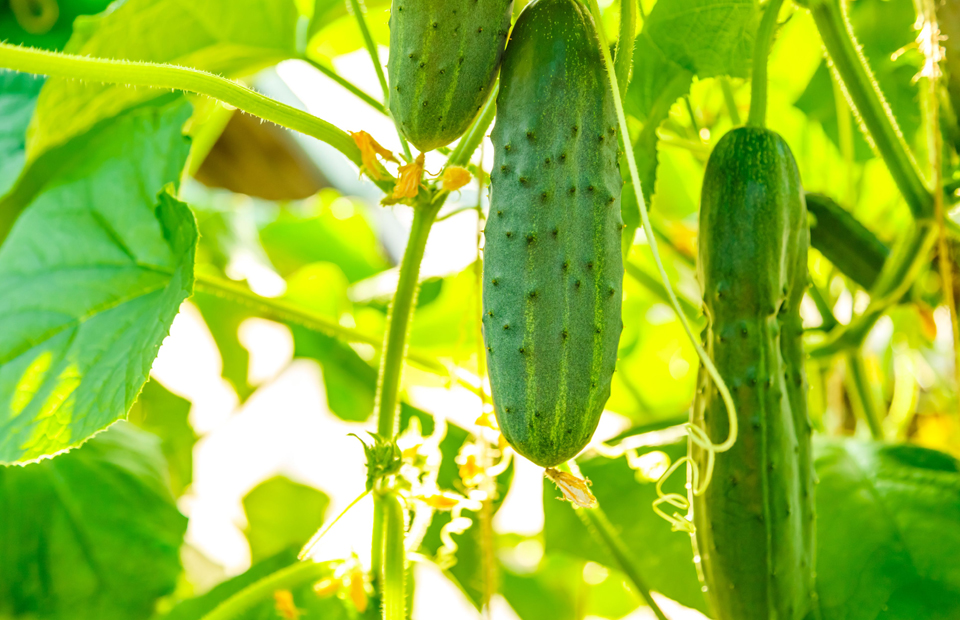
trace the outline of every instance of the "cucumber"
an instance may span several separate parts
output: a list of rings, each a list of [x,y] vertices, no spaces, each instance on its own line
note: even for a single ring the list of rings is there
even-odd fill
[[[875,283],[890,252],[889,248],[847,211],[830,198],[822,194],[806,193],[806,199],[809,211],[814,217],[811,232],[811,245],[818,250],[837,268],[866,290],[870,290]]]
[[[699,274],[708,324],[704,344],[731,391],[738,410],[739,436],[733,448],[716,456],[711,483],[705,493],[694,498],[696,534],[707,587],[707,594],[718,620],[802,620],[816,607],[814,584],[814,475],[811,454],[811,426],[807,415],[800,304],[807,282],[807,252],[809,244],[806,205],[796,164],[788,146],[778,134],[762,128],[746,127],[733,130],[720,140],[709,159],[703,183],[700,218]],[[702,372],[692,419],[717,442],[730,431],[726,409],[712,381]],[[701,473],[708,470],[708,454],[696,448],[693,454]]]
[[[504,51],[512,14],[513,0],[394,0],[390,18],[390,53],[388,67],[390,90],[389,108],[404,136],[421,151],[432,150],[450,143],[464,133],[490,94]]]
[[[620,195],[621,191],[615,109],[601,58],[598,37],[590,13],[575,0],[536,0],[523,11],[516,24],[502,64],[497,120],[492,134],[495,156],[491,180],[491,204],[485,232],[483,284],[483,327],[494,405],[501,432],[518,453],[546,468],[573,458],[591,439],[609,395],[621,329],[622,280]]]

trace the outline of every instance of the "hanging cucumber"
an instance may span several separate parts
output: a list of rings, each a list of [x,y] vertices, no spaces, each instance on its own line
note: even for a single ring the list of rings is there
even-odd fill
[[[491,91],[504,51],[512,14],[513,0],[394,0],[390,18],[390,55],[388,65],[390,88],[389,108],[402,133],[421,151],[428,151],[448,144],[462,135],[475,117]]]
[[[543,467],[552,467],[573,457],[589,442],[609,395],[621,328],[622,277],[620,196],[621,190],[615,110],[601,58],[598,37],[589,11],[575,0],[535,0],[520,15],[504,58],[493,139],[495,157],[491,180],[491,206],[485,232],[483,296],[483,326],[495,410],[500,429],[517,452]]]
[[[813,473],[811,454],[811,428],[807,415],[799,307],[807,282],[807,251],[809,243],[806,206],[797,167],[788,146],[778,134],[762,128],[746,127],[733,130],[720,140],[709,159],[703,183],[700,219],[699,271],[708,323],[704,344],[732,392],[737,408],[740,433],[735,447],[715,457],[710,487],[693,501],[697,538],[710,600],[718,620],[802,620],[815,608]],[[711,382],[702,375],[693,420],[712,437],[726,437],[729,426],[726,410]],[[710,455],[701,450],[693,450],[701,473],[709,470]]]

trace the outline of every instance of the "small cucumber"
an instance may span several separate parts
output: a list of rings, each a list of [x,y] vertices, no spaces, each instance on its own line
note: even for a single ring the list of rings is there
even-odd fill
[[[391,86],[389,108],[403,135],[421,151],[428,151],[448,144],[464,133],[488,97],[503,55],[512,15],[513,0],[394,0],[390,18],[390,53],[388,65],[389,82]]]
[[[613,100],[602,62],[597,32],[588,11],[575,0],[537,0],[526,7],[517,22],[502,67],[497,119],[492,138],[496,153],[491,178],[491,206],[485,232],[483,298],[483,326],[496,416],[502,433],[519,454],[546,468],[573,458],[591,439],[609,395],[621,329],[622,279],[620,193],[617,126]]]
[[[698,545],[708,589],[707,594],[718,620],[802,620],[815,608],[813,472],[811,453],[811,426],[807,415],[800,304],[807,282],[807,251],[809,244],[806,206],[796,163],[782,137],[766,129],[748,127],[732,130],[719,141],[708,162],[703,183],[700,219],[699,272],[708,324],[704,344],[730,389],[738,410],[739,438],[731,450],[716,455],[711,484],[703,495],[695,497],[694,510]],[[702,373],[693,418],[716,442],[729,434],[727,411],[712,382]],[[707,470],[707,453],[693,451],[701,473]]]

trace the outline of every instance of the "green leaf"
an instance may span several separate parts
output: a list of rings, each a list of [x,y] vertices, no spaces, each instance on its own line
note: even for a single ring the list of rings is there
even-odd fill
[[[340,267],[350,283],[373,276],[389,266],[382,253],[375,233],[366,218],[352,206],[350,199],[330,191],[320,193],[314,212],[304,217],[284,210],[276,221],[265,226],[260,233],[262,243],[272,264],[285,277],[311,263],[330,262]]]
[[[816,447],[818,528],[818,589],[825,620],[886,620],[945,619],[960,617],[960,540],[955,533],[960,530],[960,461],[939,452],[911,446],[834,440],[819,442]]]
[[[102,15],[77,19],[73,36],[65,49],[68,53],[104,58],[159,62],[191,67],[232,77],[244,76],[295,55],[295,33],[298,14],[294,0],[207,0],[197,3],[174,0],[129,0]],[[41,93],[27,145],[28,158],[32,160],[51,148],[81,134],[100,121],[161,95],[164,91],[144,88],[134,89],[113,85],[91,84],[65,79],[49,79]]]
[[[238,336],[240,325],[247,319],[256,315],[248,309],[230,300],[204,293],[197,293],[190,299],[199,310],[219,350],[222,362],[222,375],[233,387],[240,401],[244,402],[255,390],[249,383],[249,352],[241,343]]]
[[[44,83],[44,78],[10,71],[0,70],[0,196],[4,195],[13,185],[25,165],[25,136],[36,102],[40,89]]]
[[[645,199],[649,202],[655,191],[658,141],[656,130],[667,117],[673,103],[689,91],[694,75],[702,79],[724,75],[746,78],[751,67],[754,37],[760,19],[756,0],[659,0],[646,18],[643,28],[635,43],[633,78],[630,83],[625,104],[626,111],[645,123],[640,136],[634,140],[634,149]],[[633,219],[633,215],[627,212],[624,219]]]
[[[0,290],[8,292],[0,298],[0,463],[23,462],[75,446],[126,414],[144,383],[159,347],[181,303],[192,290],[196,224],[188,208],[165,192],[154,198],[161,186],[176,179],[188,151],[179,131],[191,109],[181,100],[162,109],[144,108],[117,120],[78,149],[23,213],[0,249]]]
[[[256,563],[289,548],[298,551],[324,523],[324,515],[330,500],[326,494],[312,487],[297,483],[283,476],[276,476],[259,484],[242,499],[248,524],[245,534],[250,545],[252,561]]]
[[[623,458],[613,460],[595,457],[578,462],[583,474],[593,482],[592,490],[610,521],[619,529],[622,538],[635,559],[639,571],[651,588],[685,605],[705,612],[706,606],[692,561],[693,553],[689,536],[671,531],[670,524],[653,512],[652,502],[657,497],[654,482],[639,482]],[[561,500],[559,492],[554,485],[544,482],[545,549],[548,554],[560,552],[615,568],[617,564],[604,548],[599,546],[577,516],[569,503]],[[685,442],[656,448],[675,460],[685,454],[686,446]],[[683,492],[683,474],[679,471],[664,488],[668,492]]]
[[[122,422],[88,442],[83,448],[58,457],[22,467],[0,468],[0,595],[0,617],[29,618],[48,620],[125,620],[150,617],[156,599],[172,591],[180,571],[179,551],[187,520],[178,511],[166,484],[166,467],[157,438]]]
[[[128,417],[130,422],[160,438],[162,450],[168,465],[171,488],[175,497],[180,497],[192,482],[193,466],[193,448],[198,438],[189,422],[191,405],[189,401],[170,392],[155,380],[150,380],[144,387]]]
[[[20,1],[19,4],[24,7],[30,7],[35,4],[48,7],[56,7],[55,19],[28,19],[26,23],[21,23],[24,19],[14,13],[11,2],[0,5],[0,41],[32,47],[59,50],[66,44],[72,32],[74,20],[79,16],[95,14],[105,10],[112,0],[48,0],[41,2]]]

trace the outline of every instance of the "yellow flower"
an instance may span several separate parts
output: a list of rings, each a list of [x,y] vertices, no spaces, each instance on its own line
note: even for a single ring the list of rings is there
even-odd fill
[[[425,163],[425,157],[422,152],[413,163],[403,165],[399,167],[399,179],[392,195],[393,199],[413,198],[417,196],[424,171]]]
[[[314,584],[313,589],[314,593],[319,597],[325,597],[335,594],[340,588],[343,585],[340,579],[333,577],[328,577]]]
[[[443,170],[442,181],[442,187],[444,191],[451,192],[458,190],[467,184],[471,179],[471,173],[465,168],[458,166],[448,166]]]
[[[581,479],[568,473],[551,468],[545,469],[545,476],[555,483],[562,493],[565,499],[580,507],[587,508],[595,508],[598,502],[589,489],[590,481],[587,479]]]
[[[368,133],[364,131],[351,132],[351,136],[354,140],[361,152],[362,170],[374,180],[383,180],[391,177],[380,162],[378,156],[382,158],[386,161],[398,162],[392,152],[383,147]]]
[[[280,615],[287,620],[298,620],[304,612],[296,607],[294,601],[292,592],[288,590],[278,590],[274,592],[275,608]]]
[[[349,572],[349,596],[355,607],[361,614],[366,611],[368,604],[368,600],[365,581],[363,572],[357,565]]]

